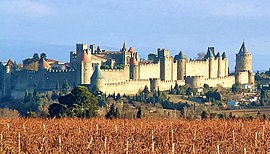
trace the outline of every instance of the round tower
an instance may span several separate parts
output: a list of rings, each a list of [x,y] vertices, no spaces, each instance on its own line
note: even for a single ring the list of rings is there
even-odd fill
[[[228,76],[229,74],[229,67],[228,58],[225,52],[223,52],[222,57],[223,62],[224,60],[225,65],[225,69],[224,70],[225,76]]]
[[[177,80],[184,80],[184,79],[186,75],[186,65],[187,61],[186,58],[182,52],[181,50],[177,56],[175,56],[175,60],[177,61]]]
[[[132,56],[130,59],[130,79],[139,79],[139,69],[138,62],[136,58],[137,57]]]
[[[252,70],[252,56],[248,51],[247,46],[246,48],[244,41],[238,53],[237,55],[236,53],[236,59],[235,72],[235,76],[236,82],[240,82],[242,84],[254,84],[254,76]]]
[[[224,75],[222,61],[222,56],[221,58],[219,51],[216,56],[216,57],[218,61],[218,72],[217,76],[218,78],[223,77],[224,77],[223,73]]]
[[[92,54],[90,53],[88,53],[87,55],[86,50],[83,50],[83,52],[80,64],[81,70],[81,84],[90,84],[90,79],[92,71],[92,65],[88,54]]]
[[[203,87],[203,86],[205,82],[205,77],[203,76],[189,76],[185,78],[186,85],[187,84],[188,84],[193,87],[196,88],[198,88]]]
[[[214,54],[210,54],[213,56],[210,56],[208,60],[209,60],[209,78],[215,78],[216,76],[214,69],[215,59],[213,55]]]
[[[102,72],[97,64],[96,66],[92,76],[91,77],[91,85],[100,91],[104,92],[105,90],[105,78],[102,73]]]
[[[236,56],[236,65],[235,69],[236,73],[243,71],[252,71],[252,55],[249,53],[247,48],[246,47],[244,41],[240,49],[238,54]]]

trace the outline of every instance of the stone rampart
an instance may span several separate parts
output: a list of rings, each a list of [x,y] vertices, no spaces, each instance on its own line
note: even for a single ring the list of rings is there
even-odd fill
[[[139,67],[139,75],[140,79],[158,78],[160,78],[160,64],[158,63],[156,64],[140,64]]]

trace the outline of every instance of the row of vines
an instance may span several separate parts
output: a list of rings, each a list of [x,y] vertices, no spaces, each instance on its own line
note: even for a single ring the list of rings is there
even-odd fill
[[[0,119],[0,153],[109,153],[186,153],[194,154],[201,153],[236,153],[241,154],[262,153],[266,153],[270,152],[270,123],[267,121],[252,120],[248,121],[236,120],[206,120],[202,121],[196,120],[192,121],[184,120],[154,119],[131,120],[119,119],[114,120],[98,119],[22,119]]]

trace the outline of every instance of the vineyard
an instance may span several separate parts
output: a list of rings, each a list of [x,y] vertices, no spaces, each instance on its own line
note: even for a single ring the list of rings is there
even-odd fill
[[[0,119],[0,153],[109,153],[187,153],[208,153],[236,153],[241,154],[262,153],[266,153],[270,152],[270,123],[267,121],[251,120],[253,121],[231,120],[207,120],[203,121],[197,120],[190,121],[186,120],[153,119],[131,120],[120,119],[116,120],[96,119]]]

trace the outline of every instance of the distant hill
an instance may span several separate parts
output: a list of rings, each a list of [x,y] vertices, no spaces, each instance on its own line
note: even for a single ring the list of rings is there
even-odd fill
[[[4,39],[0,39],[0,60],[5,61],[6,61],[10,58],[11,58],[15,61],[20,62],[24,59],[30,57],[32,57],[34,53],[46,53],[49,58],[56,59],[65,62],[69,60],[69,52],[75,50],[75,46],[73,45],[62,45],[48,44],[34,41],[24,40],[16,40]]]

